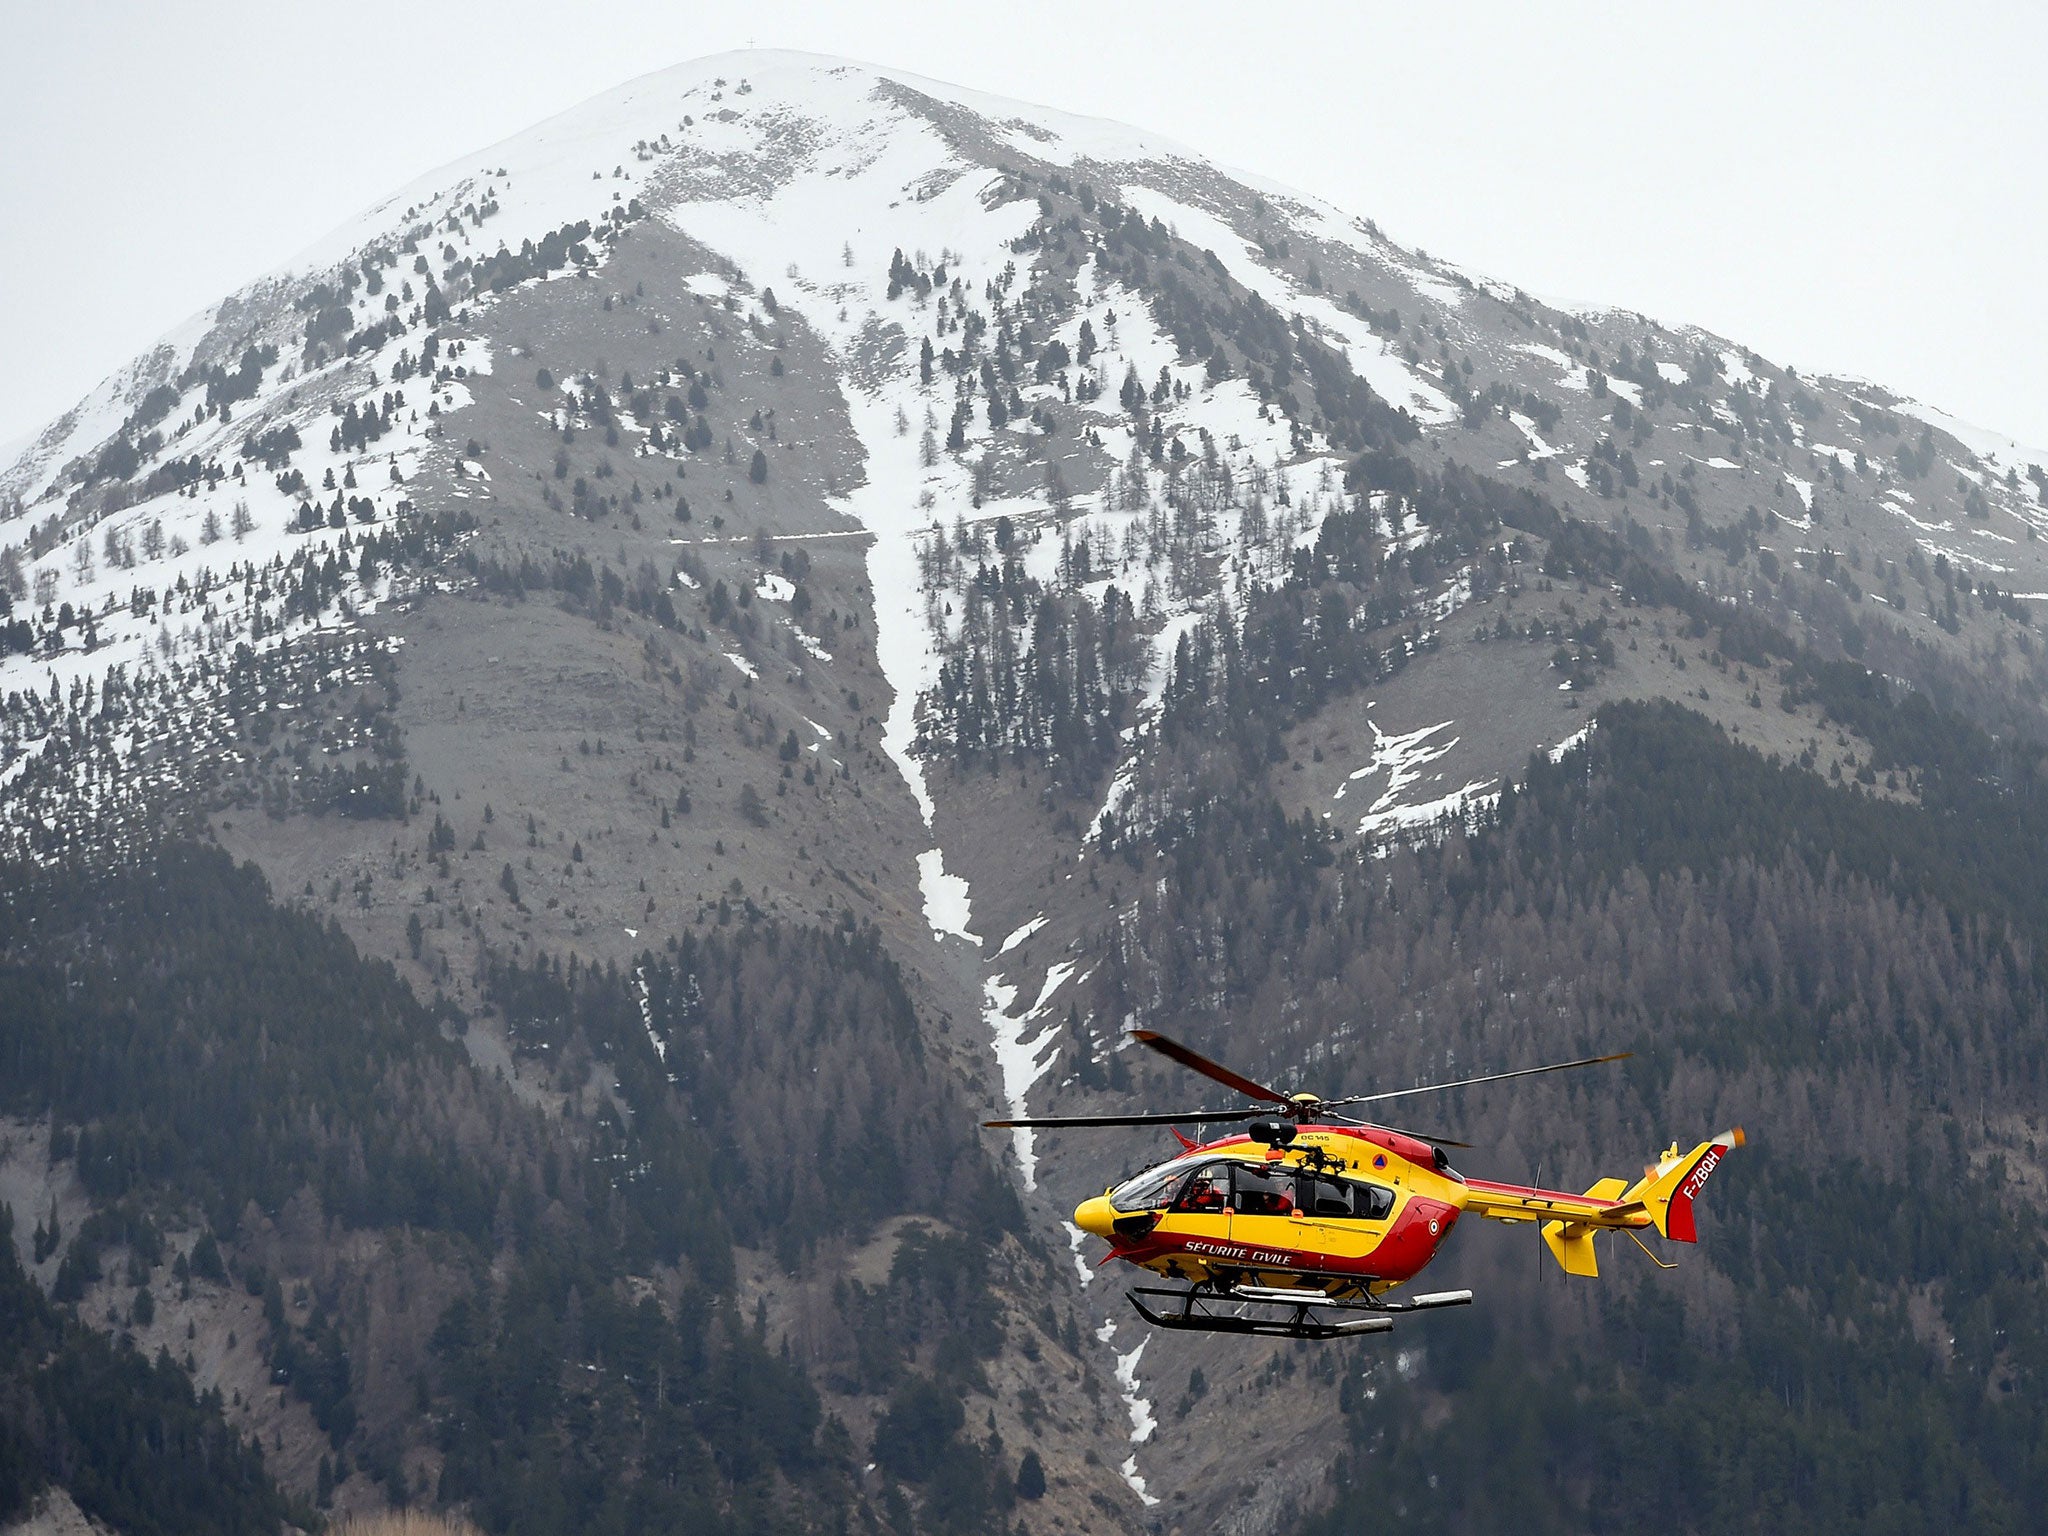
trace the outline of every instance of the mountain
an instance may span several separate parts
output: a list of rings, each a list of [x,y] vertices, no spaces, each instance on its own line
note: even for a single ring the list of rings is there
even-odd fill
[[[1388,241],[1370,223],[1138,132],[833,59],[750,51],[653,74],[421,180],[171,335],[43,432],[0,476],[0,1020],[12,1057],[1,1173],[20,1267],[49,1297],[0,1407],[0,1514],[54,1486],[121,1530],[155,1520],[118,1393],[83,1394],[95,1372],[150,1367],[206,1436],[259,1446],[264,1470],[203,1515],[238,1527],[415,1501],[462,1507],[493,1533],[598,1527],[1353,1530],[1392,1511],[1459,1528],[1644,1522],[1997,1527],[2048,1492],[2042,1393],[2040,842],[2048,479],[2037,461],[1864,382],[1804,376],[1702,330],[1556,305]],[[1065,1211],[1162,1149],[1136,1133],[979,1134],[990,1111],[1178,1104],[1187,1091],[1122,1051],[1129,1026],[1163,1027],[1255,1073],[1335,1094],[1614,1048],[1637,1054],[1609,1076],[1448,1100],[1435,1111],[1476,1172],[1592,1179],[1683,1135],[1744,1121],[1758,1137],[1675,1276],[1615,1255],[1599,1283],[1551,1281],[1537,1245],[1467,1233],[1438,1267],[1483,1293],[1474,1315],[1323,1350],[1145,1336]]]

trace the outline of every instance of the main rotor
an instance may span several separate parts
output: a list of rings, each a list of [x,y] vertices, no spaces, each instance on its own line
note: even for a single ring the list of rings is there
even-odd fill
[[[1336,1112],[1340,1109],[1463,1087],[1592,1066],[1624,1059],[1633,1053],[1623,1052],[1400,1089],[1328,1099],[1307,1090],[1285,1093],[1248,1078],[1157,1031],[1143,1029],[1131,1031],[1129,1039],[1255,1102],[1238,1108],[1196,1110],[1182,1113],[1033,1117],[984,1121],[988,1128],[1041,1128],[1203,1124],[1277,1118],[1298,1126],[1329,1120],[1350,1125],[1376,1124]],[[1468,1144],[1425,1132],[1402,1131],[1418,1140],[1442,1146],[1464,1147]]]

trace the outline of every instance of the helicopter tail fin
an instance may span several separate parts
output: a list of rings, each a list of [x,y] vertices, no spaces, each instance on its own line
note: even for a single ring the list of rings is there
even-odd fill
[[[1597,1278],[1598,1271],[1593,1237],[1600,1227],[1583,1221],[1553,1219],[1543,1223],[1540,1229],[1543,1243],[1566,1274]],[[1596,1183],[1585,1192],[1591,1200],[1610,1203],[1622,1194],[1626,1182],[1618,1178],[1605,1178]]]
[[[1682,1153],[1675,1144],[1655,1163],[1645,1169],[1643,1177],[1620,1196],[1625,1204],[1637,1204],[1650,1216],[1660,1234],[1671,1240],[1690,1243],[1697,1241],[1692,1201],[1728,1152],[1745,1144],[1745,1133],[1738,1127],[1721,1133]]]

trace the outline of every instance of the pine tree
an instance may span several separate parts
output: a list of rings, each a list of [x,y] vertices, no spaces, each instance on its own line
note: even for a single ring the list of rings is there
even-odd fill
[[[1035,1449],[1027,1449],[1020,1462],[1015,1484],[1017,1496],[1030,1502],[1043,1498],[1047,1487],[1042,1461]]]
[[[1124,409],[1135,416],[1143,409],[1146,398],[1145,388],[1136,371],[1135,365],[1127,366],[1126,377],[1120,389],[1119,398]]]

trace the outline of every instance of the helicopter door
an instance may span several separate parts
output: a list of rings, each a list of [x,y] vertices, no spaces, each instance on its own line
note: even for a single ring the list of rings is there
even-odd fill
[[[1231,1243],[1288,1254],[1304,1246],[1296,1196],[1296,1173],[1292,1168],[1255,1166],[1239,1163],[1234,1166],[1232,1177],[1232,1207],[1230,1235]]]
[[[1228,1239],[1230,1218],[1230,1164],[1217,1161],[1198,1168],[1181,1188],[1171,1207],[1171,1225],[1173,1232],[1194,1241],[1220,1243]]]
[[[1300,1208],[1295,1243],[1341,1261],[1359,1261],[1374,1251],[1385,1237],[1393,1205],[1393,1191],[1383,1186],[1345,1180],[1303,1170],[1296,1174],[1297,1201]]]

